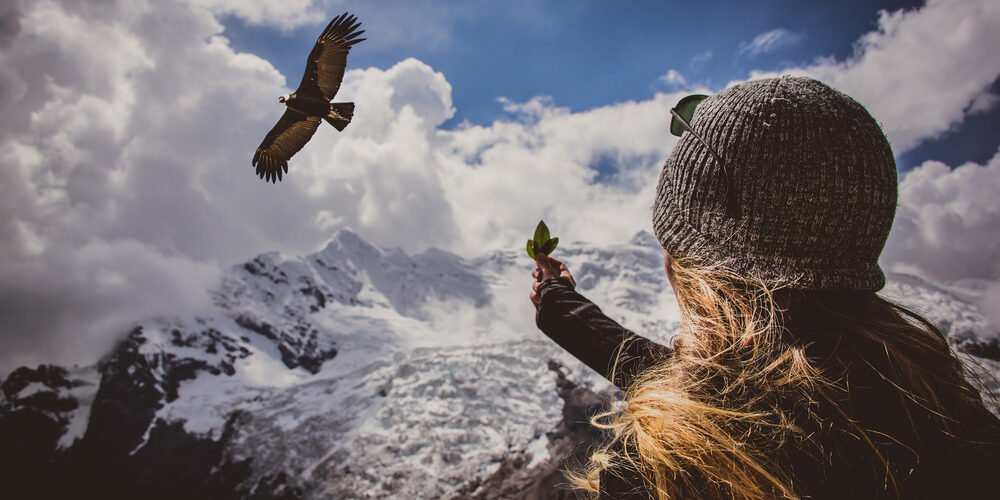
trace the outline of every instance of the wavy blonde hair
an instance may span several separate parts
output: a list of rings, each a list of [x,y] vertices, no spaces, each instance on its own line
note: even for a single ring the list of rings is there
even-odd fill
[[[690,259],[672,258],[667,266],[683,317],[672,358],[640,375],[626,392],[625,401],[591,420],[611,436],[610,442],[593,453],[585,470],[567,473],[573,485],[597,495],[602,474],[620,474],[625,470],[638,471],[645,481],[647,490],[661,499],[694,498],[800,498],[803,482],[792,475],[784,449],[823,457],[823,444],[815,436],[817,429],[834,426],[855,437],[882,475],[875,479],[891,494],[899,494],[893,468],[876,443],[871,429],[864,428],[845,413],[849,399],[848,373],[862,365],[894,388],[911,424],[917,412],[928,412],[945,431],[960,435],[959,423],[949,416],[957,403],[983,405],[979,392],[966,381],[963,365],[951,350],[942,332],[920,316],[873,293],[802,292],[794,290],[794,283],[779,284],[735,275],[723,265],[702,265]],[[835,354],[818,360],[806,353],[817,343]],[[823,321],[808,321],[821,313]]]

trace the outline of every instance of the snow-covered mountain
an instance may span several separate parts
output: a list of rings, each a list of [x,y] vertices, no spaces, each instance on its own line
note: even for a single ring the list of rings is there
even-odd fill
[[[369,244],[350,231],[340,231],[320,252],[299,258],[269,252],[231,269],[214,292],[215,312],[204,316],[151,318],[136,327],[97,365],[70,370],[55,366],[18,369],[0,384],[0,486],[10,498],[50,498],[95,491],[106,497],[161,498],[565,498],[559,467],[585,443],[598,438],[586,420],[613,396],[612,388],[545,338],[534,326],[534,310],[526,298],[533,264],[519,250],[497,251],[469,260],[435,249],[414,256]],[[627,327],[665,341],[677,327],[678,309],[663,274],[660,247],[649,233],[639,233],[630,243],[605,247],[565,242],[558,255],[575,271],[581,290]],[[998,344],[984,342],[986,322],[976,308],[954,292],[910,276],[892,275],[884,293],[919,309],[948,331],[967,352],[997,359]],[[976,358],[996,372],[996,361]]]

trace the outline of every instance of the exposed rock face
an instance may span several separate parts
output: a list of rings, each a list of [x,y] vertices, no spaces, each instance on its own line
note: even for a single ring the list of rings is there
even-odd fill
[[[615,390],[536,331],[524,291],[530,267],[518,250],[494,252],[470,261],[435,249],[415,256],[376,247],[345,230],[320,252],[301,258],[268,253],[232,268],[212,294],[217,309],[203,316],[151,318],[129,332],[105,358],[88,367],[70,369],[45,365],[13,371],[0,386],[0,496],[12,498],[445,498],[574,498],[561,470],[583,461],[603,437],[588,421],[618,397]],[[577,273],[580,290],[629,328],[665,340],[677,324],[676,305],[663,275],[660,250],[651,235],[641,233],[629,243],[605,248],[565,242],[559,254]],[[997,341],[988,339],[982,317],[971,303],[913,277],[892,275],[886,293],[926,314],[950,335],[957,346],[995,373],[1000,371]]]
[[[966,338],[955,341],[956,347],[959,351],[981,358],[989,359],[995,361],[1000,361],[1000,340],[994,338],[986,340],[973,338]]]
[[[29,498],[38,488],[42,488],[51,483],[50,477],[58,477],[58,466],[52,462],[57,455],[59,440],[64,433],[73,412],[79,405],[71,390],[88,383],[73,377],[65,368],[49,365],[41,365],[34,369],[23,367],[12,372],[0,386],[2,397],[0,401],[0,482],[3,486],[3,494],[12,498]]]

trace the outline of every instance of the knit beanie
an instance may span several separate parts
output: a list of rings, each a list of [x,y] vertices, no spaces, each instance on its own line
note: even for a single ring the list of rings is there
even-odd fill
[[[846,95],[812,78],[784,76],[746,82],[726,89],[700,102],[690,122],[691,127],[720,157],[733,179],[727,183],[723,165],[690,131],[684,131],[659,176],[652,223],[659,243],[673,256],[688,256],[704,263],[719,263],[741,276],[756,277],[793,288],[877,291],[885,285],[885,277],[877,262],[893,221],[897,199],[897,172],[891,148],[879,125],[861,105]],[[727,196],[728,183],[735,190],[731,199]],[[731,211],[727,199],[735,201],[737,210]]]

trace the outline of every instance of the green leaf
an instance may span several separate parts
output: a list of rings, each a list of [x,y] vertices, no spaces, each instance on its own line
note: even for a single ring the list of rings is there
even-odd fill
[[[559,238],[551,238],[544,246],[546,255],[550,255],[556,248],[558,244]]]
[[[543,221],[540,220],[536,228],[534,235],[534,241],[540,246],[547,242],[551,238],[550,233],[548,228]]]
[[[696,108],[708,95],[694,94],[685,97],[681,99],[673,110],[675,112],[689,124],[690,124]],[[686,128],[685,125],[675,116],[671,117],[670,132],[674,135],[680,137]]]
[[[539,221],[535,231],[533,239],[527,241],[526,249],[529,256],[534,259],[540,254],[550,255],[556,248],[558,244],[558,238],[551,238],[550,231],[543,221]]]
[[[543,244],[539,246],[539,248],[540,252],[549,255],[550,251],[551,241],[550,239]]]

